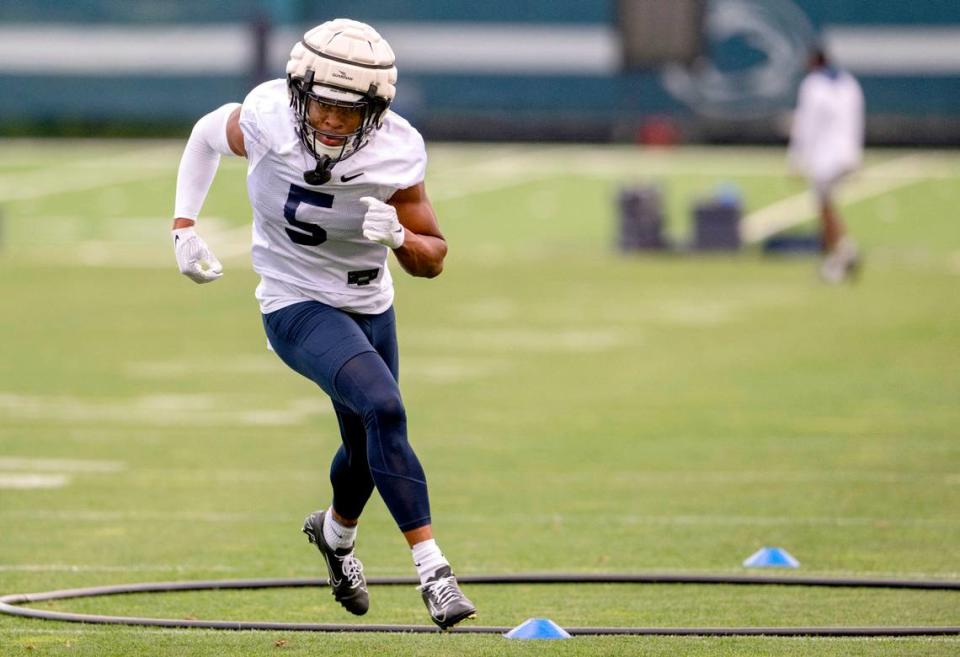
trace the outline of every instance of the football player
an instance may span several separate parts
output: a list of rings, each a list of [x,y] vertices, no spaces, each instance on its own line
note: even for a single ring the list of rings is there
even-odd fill
[[[821,278],[830,283],[838,283],[848,278],[858,265],[858,251],[833,203],[834,189],[843,178],[859,167],[862,159],[864,136],[864,100],[860,85],[850,73],[834,67],[822,49],[812,51],[808,64],[809,72],[801,84],[791,132],[788,157],[791,167],[808,179],[817,199],[821,231],[821,243],[825,256],[820,269]]]
[[[424,187],[426,155],[422,137],[407,121],[389,109],[397,80],[394,54],[388,43],[368,24],[337,18],[308,31],[291,51],[284,79],[271,80],[253,89],[241,104],[229,103],[199,119],[190,135],[178,171],[173,239],[179,271],[199,284],[222,277],[222,266],[194,228],[222,155],[246,156],[248,196],[253,210],[252,262],[261,279],[256,291],[270,347],[290,368],[315,382],[331,397],[343,440],[331,463],[332,504],[307,516],[302,530],[325,558],[334,597],[349,611],[360,616],[368,611],[369,599],[362,565],[355,553],[358,520],[375,487],[408,543],[421,581],[420,591],[433,621],[444,630],[476,614],[475,606],[461,591],[450,566],[433,538],[427,486],[422,466],[408,441],[405,410],[398,385],[398,352],[393,304],[394,291],[386,256],[392,251],[406,273],[431,278],[441,273],[447,246]]]

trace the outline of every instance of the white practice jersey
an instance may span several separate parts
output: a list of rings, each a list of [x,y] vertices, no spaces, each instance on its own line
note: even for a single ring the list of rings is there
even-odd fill
[[[359,199],[367,195],[386,201],[397,191],[423,182],[427,158],[422,137],[404,118],[388,111],[382,127],[371,134],[367,145],[333,168],[331,181],[318,187],[304,183],[303,172],[315,169],[316,161],[297,138],[295,115],[289,106],[286,81],[279,78],[256,87],[243,102],[239,118],[248,159],[247,186],[253,214],[252,262],[262,281],[255,292],[262,312],[268,313],[300,301],[314,300],[355,313],[375,314],[387,310],[393,302],[393,282],[387,266],[388,247],[366,240],[361,231],[366,207]]]
[[[799,171],[813,181],[829,181],[857,168],[862,160],[864,133],[864,100],[860,86],[854,77],[847,72],[828,69],[822,69],[809,74],[801,84],[790,139],[790,161]]]

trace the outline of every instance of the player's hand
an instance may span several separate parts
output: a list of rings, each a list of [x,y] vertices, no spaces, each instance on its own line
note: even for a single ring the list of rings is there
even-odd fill
[[[405,235],[405,228],[400,224],[395,207],[369,196],[359,198],[367,207],[362,227],[364,237],[372,241],[396,250],[404,243]]]
[[[175,255],[180,272],[199,284],[211,282],[221,277],[223,270],[222,265],[203,240],[196,233],[193,227],[174,229],[172,233],[174,243]]]

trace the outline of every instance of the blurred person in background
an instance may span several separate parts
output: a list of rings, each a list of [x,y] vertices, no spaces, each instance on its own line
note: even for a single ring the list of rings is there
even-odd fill
[[[860,85],[852,74],[834,67],[823,49],[817,48],[810,55],[808,73],[801,83],[791,131],[788,156],[790,167],[808,180],[816,197],[820,221],[821,245],[824,256],[820,269],[821,278],[828,283],[838,283],[848,279],[857,269],[859,262],[858,250],[836,208],[833,195],[839,182],[861,165],[864,139],[864,100]]]
[[[321,387],[332,399],[342,440],[329,468],[333,492],[331,506],[307,516],[302,530],[324,557],[334,598],[355,615],[368,611],[369,598],[362,565],[355,553],[358,519],[376,487],[409,545],[421,581],[420,592],[433,621],[444,630],[476,614],[475,606],[462,593],[450,566],[433,538],[427,486],[423,469],[407,438],[406,414],[398,385],[398,350],[393,306],[394,288],[386,260],[391,249],[409,275],[431,278],[441,273],[447,247],[424,187],[426,153],[422,137],[406,120],[389,110],[397,77],[392,48],[371,26],[347,19],[335,19],[310,30],[292,50],[284,79],[271,80],[253,89],[242,104],[229,103],[199,119],[188,141],[178,171],[173,239],[179,271],[200,284],[220,278],[223,267],[195,230],[195,223],[223,155],[239,155],[248,159],[247,186],[253,213],[252,262],[261,279],[256,292],[269,345],[286,364]]]

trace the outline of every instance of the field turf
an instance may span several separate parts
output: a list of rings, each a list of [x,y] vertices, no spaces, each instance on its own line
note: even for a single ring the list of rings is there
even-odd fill
[[[624,186],[655,182],[664,196],[671,240],[681,246],[690,239],[689,205],[726,182],[739,187],[749,215],[779,205],[787,219],[806,219],[803,182],[788,177],[780,149],[698,149],[647,151],[626,147],[468,146],[432,146],[427,183],[451,248],[444,274],[435,280],[411,279],[395,265],[403,387],[412,441],[428,473],[437,539],[459,573],[606,572],[746,573],[740,562],[763,545],[784,547],[800,560],[799,575],[960,579],[960,159],[951,152],[873,151],[860,178],[850,182],[843,211],[866,256],[858,283],[831,287],[818,282],[814,256],[770,257],[753,244],[736,255],[622,254],[616,250],[616,193]],[[168,142],[2,142],[0,160],[0,594],[144,581],[324,576],[321,559],[299,531],[303,515],[329,503],[328,462],[340,439],[326,397],[266,350],[248,257],[249,217],[242,161],[224,161],[199,229],[224,262],[227,274],[213,285],[197,286],[177,273],[168,234],[180,144]],[[954,655],[960,650],[958,637],[869,639],[657,637],[582,637],[560,642],[512,642],[497,636],[228,632],[78,625],[1,616],[0,655],[751,655]],[[855,626],[960,625],[960,593],[687,585],[491,587],[466,587],[481,612],[475,624],[513,626],[530,617],[547,617],[564,626]],[[323,589],[120,596],[34,605],[64,611],[160,617],[330,623],[353,622]],[[377,497],[364,514],[358,548],[369,576],[413,575],[409,552]],[[372,610],[361,622],[426,624],[429,619],[414,587],[372,588]]]

